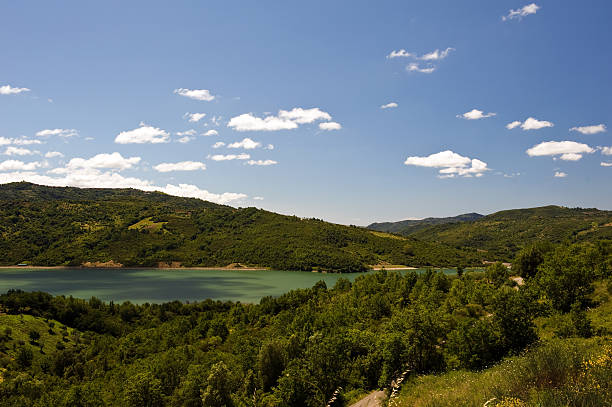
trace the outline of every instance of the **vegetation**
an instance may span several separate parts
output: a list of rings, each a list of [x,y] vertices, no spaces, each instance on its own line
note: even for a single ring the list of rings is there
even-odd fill
[[[104,303],[92,297],[89,301],[14,290],[0,296],[1,320],[0,333],[10,330],[0,358],[0,405],[19,406],[324,406],[335,395],[333,406],[340,406],[356,395],[402,382],[399,396],[389,401],[390,405],[484,405],[517,405],[611,405],[610,364],[612,241],[552,246],[537,263],[536,271],[517,286],[501,263],[491,265],[485,273],[464,272],[460,278],[430,271],[425,274],[381,272],[358,277],[353,284],[342,278],[330,289],[322,281],[310,289],[292,291],[278,298],[263,298],[259,304],[213,302],[150,304],[143,305]],[[54,345],[55,336],[44,330],[52,322],[54,332],[66,325],[71,339],[62,349]],[[39,332],[44,353],[31,343],[30,330]]]
[[[268,267],[283,270],[305,270],[320,269],[339,272],[362,271],[369,265],[384,263],[417,266],[453,266],[457,264],[479,265],[480,257],[476,250],[457,249],[446,245],[373,232],[362,228],[337,225],[319,220],[285,216],[253,208],[233,208],[196,199],[175,197],[155,192],[146,192],[129,189],[88,189],[47,187],[26,183],[0,185],[0,265],[14,265],[20,263],[53,266],[57,265],[78,266],[84,263],[104,263],[112,261],[127,266],[153,266],[176,263],[186,266],[224,266],[234,263]]]
[[[536,208],[501,211],[475,220],[440,224],[418,229],[402,228],[393,231],[391,227],[373,227],[374,230],[392,232],[424,241],[441,243],[458,248],[469,248],[478,250],[482,257],[489,260],[498,260],[511,261],[518,251],[535,243],[542,242],[557,244],[562,243],[568,244],[585,241],[594,241],[612,238],[612,211],[603,211],[595,209],[571,208],[553,206]]]
[[[457,223],[461,222],[474,221],[483,217],[483,215],[476,213],[469,213],[451,217],[435,218],[431,217],[422,219],[414,220],[413,219],[394,222],[373,223],[367,226],[367,229],[404,235],[409,235],[417,231],[428,228],[429,226],[436,225]]]

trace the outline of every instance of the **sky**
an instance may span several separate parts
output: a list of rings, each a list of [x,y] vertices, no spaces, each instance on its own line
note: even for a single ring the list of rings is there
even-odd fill
[[[608,1],[401,1],[360,1],[262,2],[210,1],[0,2],[0,183],[24,180],[46,185],[90,187],[131,187],[199,198],[237,207],[255,206],[276,212],[354,225],[474,212],[486,214],[505,209],[549,205],[612,209],[612,41],[612,3]]]

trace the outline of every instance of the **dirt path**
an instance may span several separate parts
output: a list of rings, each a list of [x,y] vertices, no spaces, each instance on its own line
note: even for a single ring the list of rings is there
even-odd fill
[[[383,402],[385,398],[385,392],[381,390],[377,391],[374,391],[356,403],[353,404],[349,407],[381,407]]]

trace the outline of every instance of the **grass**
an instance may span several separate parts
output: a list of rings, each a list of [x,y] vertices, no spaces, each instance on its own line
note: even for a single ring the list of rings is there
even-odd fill
[[[28,347],[32,348],[34,360],[45,354],[50,354],[56,352],[61,348],[68,348],[76,346],[79,336],[79,332],[56,321],[28,315],[23,314],[19,315],[0,315],[0,358],[5,361],[14,359],[19,348],[24,347]],[[29,332],[36,332],[41,336],[37,339],[32,339]]]
[[[429,406],[433,407],[450,406],[482,406],[489,401],[489,406],[583,406],[603,406],[612,404],[612,339],[599,337],[591,339],[576,339],[554,340],[531,350],[520,356],[510,358],[495,366],[480,372],[454,371],[441,375],[430,375],[415,377],[409,380],[402,390],[396,406]]]
[[[153,222],[151,216],[147,218],[143,219],[136,223],[128,227],[129,230],[147,230],[151,232],[158,232],[162,229],[163,225],[169,222]]]

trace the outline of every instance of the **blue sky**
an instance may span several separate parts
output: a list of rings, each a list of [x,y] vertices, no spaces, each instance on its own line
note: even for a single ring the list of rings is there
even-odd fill
[[[612,147],[612,123],[611,34],[612,3],[604,1],[482,1],[312,2],[155,2],[4,2],[0,4],[0,154],[0,182],[23,180],[47,184],[92,187],[130,186],[207,199],[236,206],[255,206],[278,212],[360,225],[375,221],[452,215],[473,211],[488,213],[503,209],[551,204],[612,209]]]

